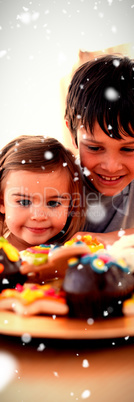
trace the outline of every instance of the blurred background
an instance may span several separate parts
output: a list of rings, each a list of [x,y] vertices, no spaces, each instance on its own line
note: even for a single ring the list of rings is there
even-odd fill
[[[79,49],[83,52],[90,52],[94,57],[95,51],[104,51],[108,48],[120,45],[125,44],[130,57],[133,57],[134,49],[133,41],[134,33],[134,0],[102,0],[98,1],[90,0],[18,0],[0,0],[0,113],[0,130],[1,148],[10,140],[21,134],[46,135],[55,137],[68,146],[68,142],[64,128],[64,82],[67,85],[66,77],[70,77],[70,73],[79,58]]]

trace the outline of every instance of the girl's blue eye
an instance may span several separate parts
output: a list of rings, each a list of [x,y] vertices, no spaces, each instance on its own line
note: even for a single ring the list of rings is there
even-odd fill
[[[21,206],[25,207],[29,207],[30,206],[32,202],[28,199],[24,199],[17,201]]]
[[[57,201],[50,200],[47,204],[49,207],[54,208],[55,208],[61,205],[61,203]]]

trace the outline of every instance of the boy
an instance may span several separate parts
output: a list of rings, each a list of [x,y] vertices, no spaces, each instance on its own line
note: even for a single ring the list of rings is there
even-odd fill
[[[71,133],[73,144],[79,148],[80,161],[82,169],[83,187],[87,209],[87,215],[86,224],[84,230],[91,233],[96,233],[98,238],[107,243],[114,242],[122,233],[129,234],[134,233],[134,213],[133,209],[134,203],[134,61],[128,58],[112,55],[108,55],[86,63],[81,66],[75,73],[73,77],[68,90],[65,117],[67,126]]]

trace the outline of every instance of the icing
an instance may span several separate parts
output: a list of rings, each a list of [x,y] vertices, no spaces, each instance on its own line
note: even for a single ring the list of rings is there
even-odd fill
[[[87,255],[82,256],[79,258],[72,258],[68,260],[68,264],[70,268],[71,267],[78,265],[76,264],[82,264],[83,266],[89,264],[93,271],[100,273],[107,272],[110,267],[114,265],[123,271],[127,273],[131,272],[130,271],[129,268],[126,263],[125,260],[120,258],[121,259],[113,260],[110,255],[93,254],[95,255],[89,254],[85,254]]]
[[[76,237],[75,237],[68,241],[64,244],[65,248],[67,246],[72,246],[77,245],[79,246],[85,244],[89,247],[90,252],[93,253],[101,249],[104,249],[104,245],[101,243],[95,238],[93,239],[91,235],[86,235],[80,236],[80,235]]]
[[[2,237],[0,237],[0,291],[8,287],[10,282],[10,287],[15,287],[16,283],[19,281],[20,283],[24,283],[26,279],[26,276],[21,274],[20,270],[21,262],[19,251],[13,246],[9,243],[7,239],[5,239]]]
[[[28,248],[27,249],[20,252],[20,255],[22,259],[22,261],[27,261],[29,264],[38,265],[46,263],[48,260],[48,255],[50,251],[52,246],[50,245],[45,245],[41,244],[43,245],[35,246]]]
[[[3,249],[7,257],[10,261],[15,262],[19,261],[20,257],[19,255],[19,251],[13,246],[5,239],[2,237],[0,237],[0,249]]]
[[[1,292],[0,296],[0,300],[4,298],[8,298],[13,297],[13,298],[21,300],[24,304],[29,304],[38,299],[54,299],[61,303],[65,303],[65,292],[61,291],[58,291],[49,285],[39,285],[37,284],[33,286],[32,284],[31,286],[24,288],[26,287],[19,284],[18,283],[15,289],[5,289]],[[19,289],[18,287],[19,285]]]

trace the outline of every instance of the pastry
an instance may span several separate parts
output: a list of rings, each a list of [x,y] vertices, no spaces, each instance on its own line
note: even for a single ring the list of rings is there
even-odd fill
[[[123,302],[123,306],[122,310],[124,315],[127,316],[134,316],[134,294],[132,297],[128,299]]]
[[[10,244],[7,240],[2,237],[0,237],[0,291],[8,287],[15,288],[15,287],[18,282],[22,284],[26,281],[26,276],[21,274],[20,269],[21,264],[21,260],[19,252],[15,247]]]
[[[26,261],[28,264],[32,264],[36,266],[43,264],[47,262],[48,262],[48,255],[50,251],[52,246],[50,245],[44,244],[42,244],[38,246],[32,246],[26,249],[27,250],[20,251],[20,254],[22,261]]]
[[[69,259],[68,264],[68,268],[66,271],[65,277],[63,281],[63,289],[66,293],[67,302],[69,307],[69,312],[70,316],[86,318],[95,317],[117,316],[122,314],[122,302],[131,296],[134,289],[134,278],[126,264],[125,260],[121,259],[115,260],[107,254],[103,254],[89,254],[79,257]]]
[[[40,314],[59,315],[66,315],[69,309],[66,302],[65,293],[61,290],[56,287],[50,284],[42,285],[35,284],[37,285],[23,285],[17,284],[16,289],[6,289],[1,292],[0,297],[0,310],[11,310],[20,315],[24,315],[28,316]]]
[[[85,236],[80,236],[72,238],[71,240],[67,242],[62,245],[51,246],[53,245],[47,246],[43,245],[37,246],[38,253],[44,249],[49,247],[48,253],[46,259],[46,260],[43,264],[42,259],[42,255],[38,257],[38,261],[34,263],[35,255],[29,251],[37,248],[33,247],[20,253],[21,257],[25,263],[21,268],[23,274],[35,273],[35,278],[38,273],[38,281],[42,282],[40,281],[56,278],[54,277],[64,278],[66,270],[68,266],[67,262],[69,258],[75,256],[91,252],[92,253],[100,249],[104,248],[103,244],[98,242],[96,238],[94,239],[89,235],[83,235]]]

